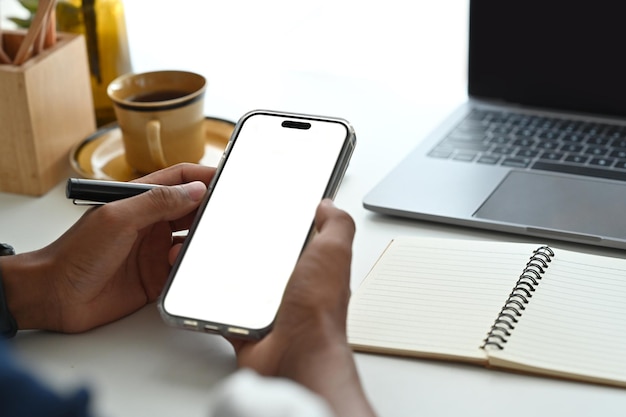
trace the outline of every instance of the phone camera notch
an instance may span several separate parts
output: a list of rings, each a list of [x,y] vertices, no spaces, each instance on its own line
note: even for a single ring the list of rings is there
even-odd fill
[[[307,130],[311,128],[311,123],[306,122],[302,122],[289,120],[286,120],[281,123],[282,128],[283,127],[288,128]]]

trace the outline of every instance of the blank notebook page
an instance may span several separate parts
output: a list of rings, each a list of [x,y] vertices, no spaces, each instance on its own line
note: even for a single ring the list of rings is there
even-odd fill
[[[486,363],[486,353],[480,347],[537,245],[490,242],[482,242],[477,246],[473,241],[401,237],[393,240],[352,298],[349,309],[348,324],[349,340],[354,349],[448,359],[461,359],[482,363]]]
[[[552,370],[555,375],[594,375],[601,379],[626,381],[626,260],[602,257],[554,249],[555,255],[536,291],[502,351],[489,350],[490,357],[507,362],[522,362],[529,367]]]

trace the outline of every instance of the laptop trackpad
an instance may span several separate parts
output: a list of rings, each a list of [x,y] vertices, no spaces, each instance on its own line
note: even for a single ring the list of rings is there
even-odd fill
[[[574,178],[546,173],[522,171],[511,171],[498,187],[473,216],[480,218],[489,219],[531,227],[543,228],[579,234],[610,237],[624,239],[626,235],[626,221],[624,221],[624,209],[626,205],[626,185],[594,179]]]

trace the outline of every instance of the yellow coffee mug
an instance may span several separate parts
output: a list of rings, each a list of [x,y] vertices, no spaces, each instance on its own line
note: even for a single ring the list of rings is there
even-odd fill
[[[106,92],[113,103],[117,120],[122,133],[126,160],[130,166],[140,173],[149,173],[182,162],[199,162],[204,154],[204,97],[206,89],[206,78],[193,72],[169,70],[122,75],[110,83]]]

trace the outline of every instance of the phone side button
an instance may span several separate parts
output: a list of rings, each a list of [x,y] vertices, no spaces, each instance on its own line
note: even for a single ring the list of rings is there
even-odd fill
[[[228,154],[228,151],[229,153],[231,147],[232,147],[233,142],[232,140],[228,140],[230,141],[228,142],[226,147],[223,153],[223,155]]]

